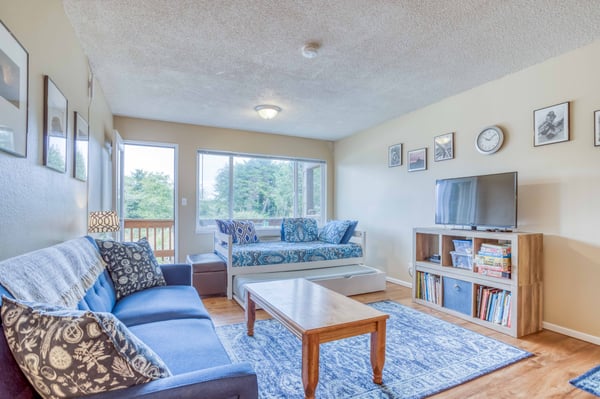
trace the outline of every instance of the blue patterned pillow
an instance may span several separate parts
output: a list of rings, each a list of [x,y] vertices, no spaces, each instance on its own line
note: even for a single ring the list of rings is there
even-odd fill
[[[123,388],[165,377],[171,376],[169,369],[155,352],[133,334],[111,313],[95,313],[88,311],[69,309],[39,303],[23,302],[3,297],[1,310],[2,324],[9,348],[21,369],[32,385],[43,398],[76,397]]]
[[[335,244],[340,244],[349,227],[351,222],[347,220],[334,220],[336,221],[331,221],[324,225],[319,234],[318,240]]]
[[[215,219],[216,224],[218,229],[221,233],[231,235],[232,237],[232,243],[236,243],[236,236],[234,233],[234,224],[232,220],[220,219]]]
[[[316,220],[311,218],[287,218],[282,220],[282,229],[283,231],[282,236],[284,241],[291,242],[309,242],[318,240],[318,228]]]
[[[354,233],[358,223],[358,221],[354,220],[349,220],[347,221],[351,223],[350,224],[340,243],[341,244],[348,244]]]
[[[239,244],[246,244],[259,242],[259,238],[256,232],[254,223],[251,221],[245,221],[233,220],[235,242]]]
[[[118,300],[137,291],[158,286],[166,286],[166,281],[160,267],[146,238],[142,238],[137,242],[120,242],[109,240],[96,240],[102,258],[106,264],[115,288]]]

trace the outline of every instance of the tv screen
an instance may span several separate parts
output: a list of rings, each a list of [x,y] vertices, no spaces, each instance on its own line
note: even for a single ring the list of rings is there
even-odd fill
[[[517,228],[517,172],[504,173],[436,180],[436,195],[435,224],[469,226],[474,229],[478,227],[509,229]]]

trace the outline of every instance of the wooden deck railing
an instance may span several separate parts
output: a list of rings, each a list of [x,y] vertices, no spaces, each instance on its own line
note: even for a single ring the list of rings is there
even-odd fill
[[[174,220],[168,219],[124,219],[124,241],[136,241],[142,238],[146,237],[152,248],[159,263],[173,263],[175,254],[174,241]]]

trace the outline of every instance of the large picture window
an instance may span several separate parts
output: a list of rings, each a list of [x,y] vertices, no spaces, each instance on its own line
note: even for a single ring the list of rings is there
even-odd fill
[[[198,216],[198,230],[204,230],[215,225],[214,219],[240,219],[253,220],[258,227],[278,227],[284,217],[312,217],[323,223],[326,217],[325,211],[326,163],[323,161],[259,156],[207,151],[200,150],[198,154],[198,202],[197,206]]]

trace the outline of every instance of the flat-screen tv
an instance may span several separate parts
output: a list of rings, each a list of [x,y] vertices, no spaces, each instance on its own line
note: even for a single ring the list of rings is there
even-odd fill
[[[506,229],[515,229],[517,225],[517,172],[504,173],[465,177],[442,179],[436,180],[435,223],[445,225],[468,226],[472,229],[483,228]]]

